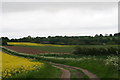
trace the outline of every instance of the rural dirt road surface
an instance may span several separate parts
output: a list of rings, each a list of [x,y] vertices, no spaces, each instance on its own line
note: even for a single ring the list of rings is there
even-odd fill
[[[77,69],[75,70],[80,70],[91,79],[88,80],[99,80],[101,79],[96,76],[96,75],[89,71],[88,70],[76,67],[66,65],[54,63],[49,63],[55,66],[57,66],[60,70],[61,66],[63,70],[64,67],[68,68]],[[79,76],[81,76],[80,74]],[[58,67],[58,66],[59,66],[60,67]],[[81,80],[81,79],[80,78],[80,80]]]
[[[55,67],[61,70],[62,72],[62,74],[60,78],[62,79],[60,80],[70,80],[70,75],[71,75],[69,70],[63,68],[58,66],[53,65],[53,67]]]

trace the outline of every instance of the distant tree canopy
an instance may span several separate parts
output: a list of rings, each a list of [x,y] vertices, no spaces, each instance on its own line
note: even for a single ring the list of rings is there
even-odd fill
[[[97,34],[94,36],[55,36],[41,37],[32,37],[30,36],[17,39],[9,39],[6,37],[1,37],[2,41],[2,44],[5,45],[6,45],[6,42],[31,42],[36,43],[49,44],[53,44],[68,45],[101,45],[112,44],[112,45],[116,44],[120,44],[120,36],[119,38],[120,34],[120,33],[115,33],[114,35],[110,34],[103,35],[101,34]]]
[[[10,40],[6,37],[1,37],[0,40],[0,45],[7,45],[7,42]]]

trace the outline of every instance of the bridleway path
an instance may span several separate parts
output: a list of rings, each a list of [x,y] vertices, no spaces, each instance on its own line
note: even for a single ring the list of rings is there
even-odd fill
[[[79,70],[83,72],[83,73],[89,77],[89,80],[99,80],[101,79],[96,76],[96,75],[89,71],[88,70],[76,67],[66,65],[62,64],[53,63],[49,63],[51,64],[55,67],[61,69],[62,71],[61,79],[62,78],[68,78],[64,80],[70,80],[70,76],[71,74],[69,70],[65,69],[66,68]],[[81,75],[78,76],[81,76],[81,79],[80,80],[82,79],[82,77]]]

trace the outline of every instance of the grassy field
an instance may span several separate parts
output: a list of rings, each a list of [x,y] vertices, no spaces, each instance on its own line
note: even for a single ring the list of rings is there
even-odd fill
[[[77,57],[73,55],[73,57],[69,55],[53,54],[55,55],[51,54],[47,54],[43,55],[38,55],[41,56],[41,60],[42,58],[44,62],[44,60],[47,61],[52,62],[59,63],[72,66],[83,68],[88,70],[94,73],[101,78],[118,78],[118,65],[114,64],[118,62],[117,56],[113,56],[110,58],[109,58],[106,56],[77,56]],[[113,59],[116,58],[115,60]],[[112,59],[114,60],[111,60]]]

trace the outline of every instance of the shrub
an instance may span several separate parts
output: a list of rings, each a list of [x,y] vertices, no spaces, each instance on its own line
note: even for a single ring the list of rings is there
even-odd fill
[[[74,51],[71,53],[78,55],[102,55],[100,56],[105,55],[118,55],[118,48],[116,47],[101,47],[99,48],[95,47],[97,48],[91,47],[77,47],[79,46],[75,47]]]
[[[3,45],[7,45],[7,41],[2,41],[2,45],[5,46]]]

